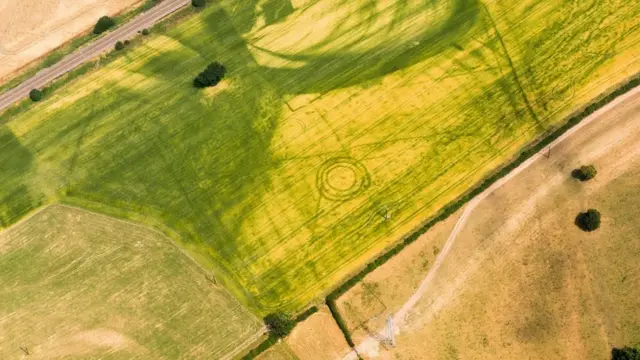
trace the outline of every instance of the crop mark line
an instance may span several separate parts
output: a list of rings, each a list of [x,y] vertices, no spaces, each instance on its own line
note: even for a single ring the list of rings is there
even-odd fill
[[[514,77],[516,84],[519,89],[529,113],[538,125],[541,126],[540,121],[529,100],[527,95],[523,87],[512,59],[504,42],[501,34],[489,10],[486,5],[482,2],[482,7],[487,15],[494,29],[497,38],[505,54],[506,59],[511,69],[511,72]]]
[[[342,140],[341,138],[334,129],[330,123],[327,119],[326,116],[313,105],[312,106],[314,110],[320,117],[324,122],[336,139],[343,151],[350,156],[351,155],[349,149],[344,145]]]

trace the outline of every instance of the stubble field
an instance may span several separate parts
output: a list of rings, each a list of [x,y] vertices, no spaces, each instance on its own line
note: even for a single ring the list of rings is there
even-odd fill
[[[218,278],[244,303],[261,314],[280,308],[295,311],[326,291],[517,153],[521,147],[560,123],[567,114],[639,69],[640,4],[624,1],[563,3],[558,1],[486,2],[466,0],[423,2],[401,1],[336,1],[296,2],[276,1],[215,4],[171,29],[157,31],[141,45],[127,51],[121,58],[57,91],[52,97],[17,116],[3,118],[1,163],[0,219],[5,226],[43,203],[64,201],[149,224],[168,233],[204,265],[216,271]],[[199,92],[191,87],[192,78],[214,59],[226,65],[229,76],[215,88]]]
[[[198,359],[205,358],[228,359],[246,346],[245,342],[262,332],[262,325],[223,289],[208,280],[208,274],[203,271],[164,236],[138,226],[80,210],[56,205],[46,208],[0,235],[0,359]]]
[[[99,17],[106,15],[114,15],[140,3],[142,0],[38,0],[34,1],[3,1],[0,6],[0,83],[8,79],[11,75],[85,31],[89,32]]]

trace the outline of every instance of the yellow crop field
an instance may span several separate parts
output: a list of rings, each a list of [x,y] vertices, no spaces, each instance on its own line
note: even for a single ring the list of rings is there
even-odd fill
[[[640,70],[639,26],[640,4],[629,1],[596,1],[564,2],[547,0],[507,1],[447,0],[420,2],[404,0],[290,1],[217,2],[171,28],[157,29],[141,45],[126,50],[118,59],[66,86],[25,112],[3,118],[1,164],[1,178],[0,219],[6,226],[40,204],[63,201],[145,223],[167,232],[204,265],[213,269],[230,291],[259,314],[278,309],[297,310],[327,291],[508,160],[524,146],[561,123],[566,116],[602,92]],[[193,77],[214,60],[228,68],[226,79],[216,87],[202,92],[192,87]]]

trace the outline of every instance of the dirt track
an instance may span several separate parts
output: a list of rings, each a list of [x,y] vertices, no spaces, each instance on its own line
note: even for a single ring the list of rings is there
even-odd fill
[[[457,236],[464,227],[467,221],[475,208],[486,198],[510,180],[539,160],[545,158],[550,148],[551,149],[591,123],[603,117],[602,115],[616,109],[617,106],[627,102],[634,102],[640,100],[640,86],[613,101],[590,116],[572,128],[539,152],[524,162],[515,169],[495,183],[468,203],[438,256],[435,261],[433,266],[426,275],[418,288],[412,295],[393,316],[395,326],[401,328],[408,314],[423,296],[449,252],[455,243]],[[359,349],[366,349],[372,346],[376,346],[377,340],[369,337],[356,346]],[[356,354],[352,352],[344,358],[349,359],[355,358]],[[384,335],[384,329],[380,329],[379,333]]]
[[[151,26],[163,18],[183,7],[189,4],[190,0],[165,0],[148,11],[139,15],[126,24],[118,28],[95,41],[81,48],[67,56],[57,63],[48,68],[42,70],[16,87],[1,94],[0,95],[0,112],[19,100],[27,96],[30,90],[37,88],[42,88],[52,81],[97,56],[105,52],[112,50],[117,41],[133,37],[140,30]]]

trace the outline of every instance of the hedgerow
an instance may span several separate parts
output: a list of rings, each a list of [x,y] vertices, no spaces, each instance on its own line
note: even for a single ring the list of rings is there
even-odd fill
[[[242,360],[252,360],[260,354],[267,350],[278,342],[279,337],[270,335],[266,340],[261,343],[255,348],[249,351],[249,353],[243,356]],[[299,315],[294,319],[295,324],[299,323],[305,320],[313,314],[317,312],[318,310],[317,306],[313,306],[308,309]]]

